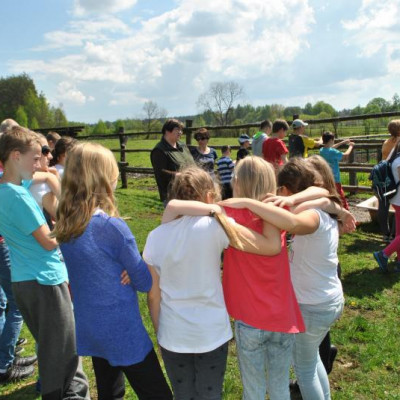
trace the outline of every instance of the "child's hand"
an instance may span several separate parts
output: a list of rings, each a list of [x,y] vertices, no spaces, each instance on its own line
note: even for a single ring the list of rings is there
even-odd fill
[[[262,201],[265,203],[270,203],[271,201],[274,205],[282,208],[287,207],[292,207],[295,205],[293,199],[290,198],[290,196],[282,196],[270,194],[268,194]]]
[[[125,286],[125,285],[129,285],[131,282],[131,280],[128,274],[127,270],[123,270],[123,273],[122,271],[120,278],[121,276],[121,284]]]
[[[344,234],[352,232],[356,229],[357,222],[355,216],[348,211],[344,209],[343,209],[339,216],[340,220],[339,228],[339,232],[341,235]]]

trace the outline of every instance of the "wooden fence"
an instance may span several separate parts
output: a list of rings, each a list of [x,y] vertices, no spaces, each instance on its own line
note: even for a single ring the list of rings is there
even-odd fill
[[[350,137],[355,143],[354,151],[351,154],[347,163],[340,163],[340,168],[341,172],[349,173],[349,185],[343,185],[344,190],[351,193],[362,192],[372,192],[371,186],[358,186],[357,173],[370,173],[374,164],[378,162],[381,158],[381,149],[383,141],[388,138],[388,134],[382,135],[362,135]],[[80,140],[113,139],[119,138],[120,148],[110,150],[120,154],[119,168],[121,173],[122,187],[127,189],[128,178],[128,174],[153,174],[153,169],[144,167],[131,167],[126,160],[126,153],[132,153],[145,152],[150,153],[152,149],[127,149],[127,143],[130,137],[157,135],[161,135],[160,131],[150,132],[142,132],[126,133],[122,127],[117,134],[83,136],[75,137]],[[336,134],[338,124],[341,122],[388,118],[400,116],[400,111],[383,113],[331,118],[306,120],[309,125],[332,124],[333,130]],[[225,126],[203,126],[208,130],[213,132],[224,131],[232,131],[237,133],[244,130],[248,132],[252,128],[258,128],[260,122],[246,124]],[[191,146],[193,133],[201,127],[192,127],[193,120],[186,120],[183,132],[187,146]],[[216,149],[220,149],[223,146],[212,146]],[[232,149],[238,149],[240,146],[231,146]],[[299,118],[295,114],[292,119]],[[55,128],[50,130],[56,131],[59,129]],[[342,140],[337,137],[336,141]],[[289,125],[293,121],[288,121]]]

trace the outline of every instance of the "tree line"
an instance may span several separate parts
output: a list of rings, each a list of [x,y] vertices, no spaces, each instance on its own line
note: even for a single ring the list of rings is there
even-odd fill
[[[228,82],[213,82],[206,91],[199,96],[196,103],[200,112],[192,115],[173,116],[181,120],[192,119],[194,126],[219,125],[238,125],[270,119],[284,118],[290,120],[295,114],[304,119],[319,119],[340,116],[358,115],[391,111],[400,111],[400,97],[396,92],[390,100],[379,97],[373,98],[364,106],[359,105],[351,109],[337,110],[330,104],[320,100],[315,103],[307,103],[303,106],[286,106],[279,104],[268,104],[260,106],[254,106],[244,101],[245,92],[243,87],[234,81]],[[7,118],[12,118],[22,125],[35,130],[47,127],[57,127],[80,124],[85,126],[84,135],[98,134],[117,133],[121,127],[130,132],[149,132],[160,131],[163,124],[168,115],[168,111],[154,100],[147,101],[143,104],[141,115],[136,118],[119,119],[115,121],[106,121],[100,120],[93,124],[68,121],[61,104],[57,107],[51,106],[43,93],[38,93],[33,80],[26,73],[19,75],[0,79],[0,120]]]

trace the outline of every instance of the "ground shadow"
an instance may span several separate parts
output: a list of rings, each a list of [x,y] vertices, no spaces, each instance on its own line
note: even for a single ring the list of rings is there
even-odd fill
[[[7,393],[7,389],[1,396],[2,399],[13,400],[27,400],[40,399],[40,395],[36,393],[35,386],[35,382],[30,383],[20,382],[23,386],[16,388],[15,388],[11,391],[13,392]]]

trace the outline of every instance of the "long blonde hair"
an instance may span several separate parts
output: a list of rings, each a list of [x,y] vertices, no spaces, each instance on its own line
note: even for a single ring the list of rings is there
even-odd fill
[[[233,189],[234,197],[244,197],[258,200],[262,200],[269,193],[276,194],[276,181],[274,168],[270,163],[259,157],[255,156],[248,156],[241,160],[235,168],[233,182]]]
[[[203,202],[207,202],[207,196],[210,195],[215,203],[221,199],[219,185],[215,183],[209,174],[204,170],[196,166],[190,166],[181,170],[180,174],[175,177],[171,185],[169,199],[190,200],[194,200]],[[239,234],[236,228],[229,222],[224,214],[220,213],[216,213],[213,215],[221,226],[229,238],[231,244],[238,248],[243,249],[242,241],[239,238]]]
[[[53,233],[59,243],[70,241],[73,238],[78,237],[83,233],[95,210],[99,208],[111,216],[118,216],[118,211],[115,204],[114,191],[113,184],[117,181],[119,173],[118,167],[116,161],[112,152],[101,145],[87,142],[88,143],[80,143],[73,147],[69,152],[62,181],[62,188],[61,197],[57,213],[57,221],[55,229]]]

